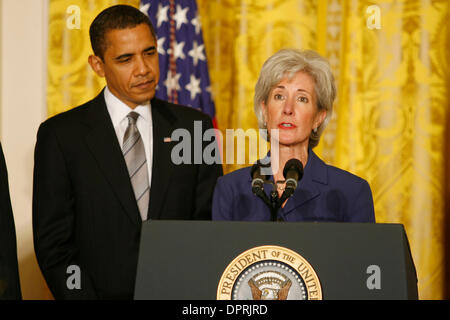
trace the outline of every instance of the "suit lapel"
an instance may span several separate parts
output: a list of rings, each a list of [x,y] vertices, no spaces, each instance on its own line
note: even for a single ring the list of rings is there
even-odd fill
[[[171,137],[176,118],[165,104],[165,102],[154,98],[151,102],[152,110],[153,134],[153,149],[152,174],[150,194],[149,214],[149,218],[154,219],[160,218],[162,205],[166,197],[170,196],[167,189],[170,181],[174,165],[171,160],[171,152],[173,144],[174,143],[165,141],[165,138]]]
[[[140,225],[141,221],[139,212],[123,155],[105,103],[103,92],[93,100],[88,112],[86,119],[86,124],[90,127],[85,136],[85,141],[90,151],[96,160],[100,169],[112,188],[127,214],[136,225]]]
[[[287,202],[285,207],[283,208],[286,214],[287,214],[301,206],[320,195],[320,189],[319,184],[327,184],[327,169],[325,164],[316,156],[311,149],[309,152],[309,159],[307,164],[304,170],[304,176],[300,181],[295,191],[293,196]]]
[[[304,170],[304,175],[300,181],[293,195],[287,202],[284,208],[281,209],[287,214],[293,211],[304,204],[320,195],[320,189],[319,184],[328,184],[327,169],[326,164],[322,160],[318,158],[312,150],[309,150],[309,159],[307,165]],[[269,196],[272,189],[272,185],[266,184],[264,186],[265,193]],[[269,180],[273,181],[273,176],[269,174]],[[251,176],[248,181],[252,181]],[[266,156],[270,156],[270,152],[269,154]]]

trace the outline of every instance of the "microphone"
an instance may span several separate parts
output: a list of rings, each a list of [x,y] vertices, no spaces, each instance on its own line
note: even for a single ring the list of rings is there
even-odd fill
[[[251,171],[252,182],[251,184],[252,188],[252,192],[256,195],[260,194],[261,190],[263,193],[264,187],[264,177],[260,174],[261,164],[258,162],[252,166]]]
[[[297,187],[298,181],[300,181],[303,176],[303,166],[300,160],[294,158],[289,160],[288,160],[285,165],[283,172],[283,174],[286,180],[286,184],[285,191],[287,193],[287,197],[291,196],[294,192]]]
[[[262,165],[259,161],[253,165],[251,169],[252,185],[251,183],[252,188],[252,192],[257,196],[262,199],[265,204],[271,209],[271,213],[273,210],[272,205],[264,190],[265,177],[260,173]],[[273,216],[272,212],[271,215]]]

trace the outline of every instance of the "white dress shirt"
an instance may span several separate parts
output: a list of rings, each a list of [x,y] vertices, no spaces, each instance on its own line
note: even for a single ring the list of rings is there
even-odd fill
[[[106,105],[116,133],[117,138],[122,149],[123,146],[123,140],[125,132],[128,126],[128,122],[127,115],[132,111],[133,111],[139,114],[136,124],[142,139],[144,146],[147,163],[149,183],[149,187],[151,187],[152,165],[153,139],[152,117],[150,101],[147,104],[138,106],[134,109],[132,109],[114,95],[106,86],[104,94]]]

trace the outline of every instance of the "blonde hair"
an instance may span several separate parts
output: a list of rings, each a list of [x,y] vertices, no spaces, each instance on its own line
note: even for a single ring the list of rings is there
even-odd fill
[[[316,52],[311,50],[302,51],[294,49],[282,49],[273,55],[264,63],[255,87],[254,102],[254,111],[258,120],[259,129],[267,129],[264,120],[262,107],[262,103],[267,103],[271,89],[281,81],[285,77],[291,78],[298,72],[304,72],[313,78],[318,110],[326,110],[327,114],[326,118],[319,126],[316,132],[312,131],[309,140],[309,145],[312,149],[319,143],[320,137],[328,122],[331,117],[333,105],[336,95],[336,90],[334,77],[331,71],[328,61]]]

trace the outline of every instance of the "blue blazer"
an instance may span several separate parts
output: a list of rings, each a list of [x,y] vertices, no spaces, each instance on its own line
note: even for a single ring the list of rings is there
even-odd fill
[[[327,165],[310,150],[308,162],[304,170],[304,176],[300,181],[293,195],[289,198],[284,207],[278,211],[278,216],[285,221],[304,221],[355,222],[375,222],[374,208],[371,190],[369,184],[364,180],[346,171]],[[250,171],[252,167],[245,167],[218,178],[213,197],[212,216],[213,220],[265,221],[271,220],[269,208],[261,199],[252,193]],[[265,185],[265,191],[268,196],[272,187],[271,185]]]

